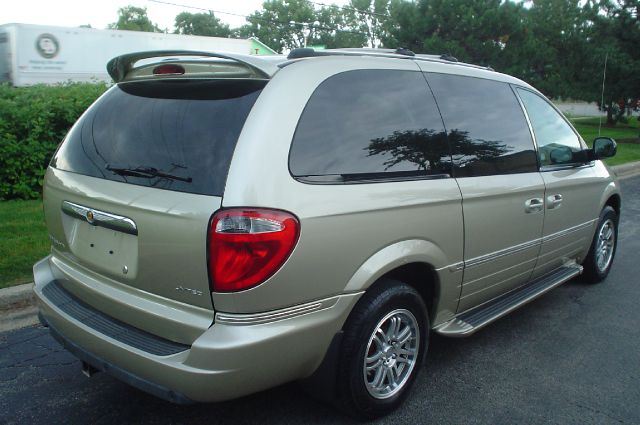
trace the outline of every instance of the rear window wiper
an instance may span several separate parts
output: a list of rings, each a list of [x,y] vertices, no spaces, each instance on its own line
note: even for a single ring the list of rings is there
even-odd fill
[[[183,177],[164,172],[152,167],[147,166],[127,167],[120,167],[108,165],[107,164],[106,169],[113,172],[118,175],[148,178],[156,177],[182,181],[184,182],[191,183],[193,178],[189,177]]]

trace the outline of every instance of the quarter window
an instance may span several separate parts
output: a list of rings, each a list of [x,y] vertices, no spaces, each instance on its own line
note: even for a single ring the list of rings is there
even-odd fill
[[[450,173],[450,155],[444,131],[444,127],[435,102],[422,73],[415,71],[379,70],[357,70],[338,74],[322,82],[312,95],[301,116],[292,144],[290,155],[290,168],[292,175],[310,181],[347,182],[351,180],[373,179],[394,177],[407,178]]]
[[[540,96],[530,91],[518,88],[518,92],[526,109],[534,131],[538,148],[539,161],[542,166],[569,164],[581,161],[582,146],[576,134],[558,112],[544,99]]]
[[[444,74],[428,73],[427,78],[438,102],[448,133],[448,138],[451,145],[455,177],[463,177],[532,172],[537,171],[537,162],[532,138],[523,112],[517,98],[508,84],[496,81],[470,77]]]

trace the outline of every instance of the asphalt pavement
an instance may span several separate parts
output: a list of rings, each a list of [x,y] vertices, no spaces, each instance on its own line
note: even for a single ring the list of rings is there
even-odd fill
[[[640,176],[623,180],[623,208],[617,256],[609,277],[603,284],[589,285],[576,280],[567,283],[466,339],[448,339],[433,335],[428,357],[409,398],[398,411],[376,422],[382,424],[430,423],[435,424],[640,424],[640,260]],[[0,334],[0,424],[61,423],[113,424],[118,423],[154,424],[172,423],[193,424],[333,424],[354,422],[332,408],[305,395],[296,384],[290,384],[234,401],[207,405],[176,406],[134,389],[103,373],[87,378],[81,374],[79,362],[56,343],[44,328],[33,327]]]

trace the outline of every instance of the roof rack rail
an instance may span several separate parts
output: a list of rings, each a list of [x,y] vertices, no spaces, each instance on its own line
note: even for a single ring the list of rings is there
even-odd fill
[[[281,68],[289,64],[298,59],[314,57],[331,56],[368,56],[383,57],[401,59],[410,59],[443,63],[448,63],[493,71],[493,68],[460,62],[450,54],[435,55],[417,54],[410,50],[405,48],[390,49],[356,48],[331,49],[323,50],[315,50],[312,48],[297,48],[291,50],[287,58],[290,61],[277,65]]]
[[[451,53],[445,53],[440,56],[440,60],[441,59],[452,62],[458,62],[458,59],[450,54]]]
[[[296,48],[291,50],[287,57],[289,59],[296,59],[308,57],[321,56],[312,48]]]
[[[409,56],[415,56],[415,54],[414,52],[410,50],[405,48],[400,47],[395,50],[396,55],[397,54]]]

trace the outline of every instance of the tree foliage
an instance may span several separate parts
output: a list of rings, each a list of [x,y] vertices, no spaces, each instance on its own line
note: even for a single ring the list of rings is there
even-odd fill
[[[323,7],[316,11],[316,15],[315,19],[317,23],[311,34],[311,40],[308,44],[318,45],[322,45],[328,48],[337,48],[360,47],[368,44],[367,35],[359,30],[359,19],[353,10],[345,9],[335,6]]]
[[[305,31],[304,23],[312,25],[316,19],[316,13],[311,3],[306,0],[268,0],[263,3],[263,10],[256,11],[247,18],[248,24],[239,30],[239,34],[244,37],[253,36],[273,49],[279,52],[289,49],[304,47]]]
[[[420,53],[449,54],[461,60],[484,64],[495,64],[499,55],[509,41],[510,36],[517,30],[519,12],[523,7],[510,2],[495,0],[468,1],[464,0],[441,0],[421,1],[415,4],[396,0],[390,7],[393,20],[397,21],[384,41],[386,45],[400,45]]]
[[[219,37],[230,37],[232,33],[230,27],[226,24],[220,21],[212,12],[208,13],[196,13],[182,12],[175,17],[175,33],[180,34],[206,36]]]
[[[590,54],[588,66],[590,76],[593,81],[601,81],[604,69],[604,60],[607,59],[606,78],[603,107],[607,112],[608,123],[612,124],[623,118],[626,111],[638,108],[640,100],[640,0],[605,0],[591,5],[590,12],[591,29],[587,43]],[[585,88],[584,92],[586,100],[601,101],[601,95],[600,90],[589,90]]]
[[[16,88],[4,84],[0,85],[0,200],[20,198],[25,199],[33,199],[39,196],[46,167],[54,151],[72,125],[90,104],[107,89],[106,83],[76,83],[52,86],[42,85]]]
[[[389,4],[390,0],[351,0],[351,7],[345,10],[355,14],[356,20],[354,28],[360,31],[366,36],[367,46],[373,48],[382,47],[382,40],[388,36],[387,29],[385,23],[388,19]]]
[[[441,54],[448,53],[463,61],[490,66],[497,70],[520,78],[536,87],[549,97],[574,99],[600,102],[605,57],[608,56],[603,108],[607,110],[610,124],[621,118],[625,112],[637,107],[640,96],[640,21],[640,0],[530,0],[523,3],[495,0],[419,0],[415,2],[392,0],[389,9],[390,18],[386,25],[387,33],[382,44],[392,47],[401,46],[420,53]]]
[[[118,18],[116,22],[108,25],[109,29],[151,32],[162,32],[156,24],[152,23],[148,16],[146,7],[143,8],[130,5],[118,9]]]

